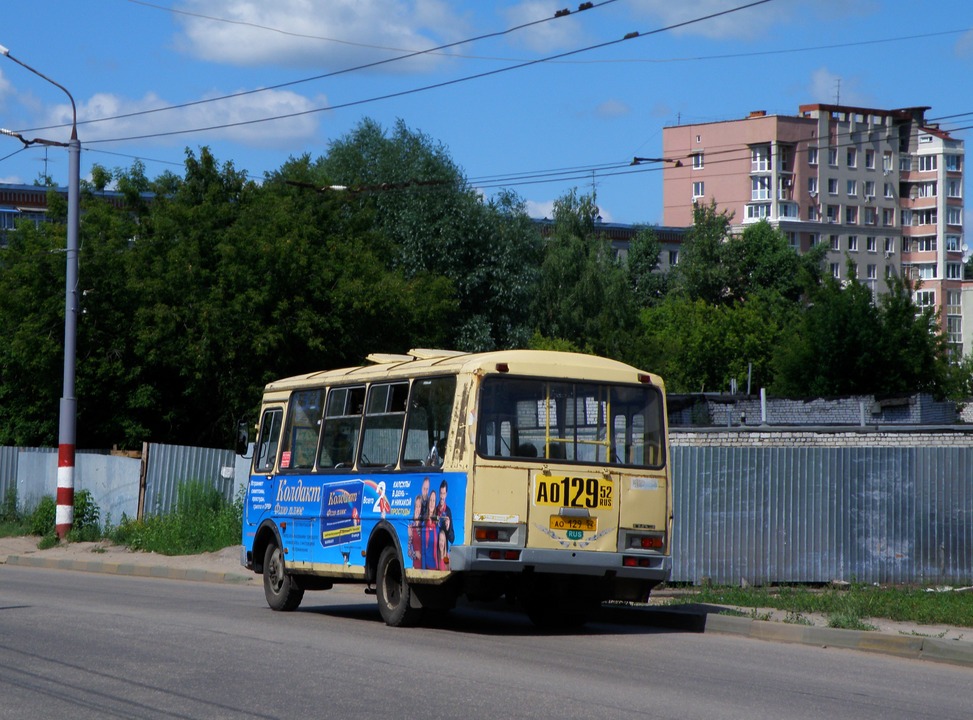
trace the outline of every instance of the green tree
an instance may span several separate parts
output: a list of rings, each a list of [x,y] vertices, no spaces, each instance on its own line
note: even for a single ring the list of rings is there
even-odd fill
[[[469,351],[526,345],[530,337],[530,300],[536,280],[540,253],[539,235],[528,217],[522,200],[506,192],[485,203],[469,184],[444,147],[423,134],[408,129],[401,120],[388,135],[377,123],[366,119],[349,136],[333,143],[327,156],[318,161],[316,179],[323,184],[340,184],[355,190],[359,202],[373,211],[376,227],[391,243],[389,261],[392,268],[401,270],[409,279],[426,274],[440,275],[451,280],[459,307],[449,344]]]
[[[555,201],[553,233],[547,241],[534,301],[535,324],[542,337],[567,341],[584,351],[621,359],[631,359],[633,355],[632,338],[637,323],[636,308],[627,270],[614,258],[609,240],[598,234],[594,220],[598,213],[593,198],[572,193]]]
[[[890,280],[887,293],[875,304],[870,288],[853,278],[844,285],[833,279],[828,280],[814,293],[811,304],[793,326],[775,358],[777,372],[773,390],[780,395],[796,397],[862,394],[891,394],[920,391],[941,395],[947,393],[949,373],[945,343],[934,312],[917,310],[912,298],[913,288],[907,280],[895,278]]]
[[[723,246],[729,236],[731,216],[724,212],[717,213],[715,200],[708,205],[693,203],[693,224],[684,237],[680,261],[674,273],[677,289],[693,300],[699,299],[712,306],[729,301],[727,271],[723,261],[724,253]]]
[[[669,289],[669,276],[659,271],[659,262],[662,248],[654,232],[648,227],[639,228],[629,247],[627,261],[629,281],[636,302],[641,308],[657,304],[663,300]]]

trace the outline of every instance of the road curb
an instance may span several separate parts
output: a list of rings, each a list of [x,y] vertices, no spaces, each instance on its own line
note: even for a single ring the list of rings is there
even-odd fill
[[[758,639],[818,646],[824,648],[833,647],[885,654],[904,658],[919,659],[973,667],[973,643],[918,636],[896,635],[866,631],[813,627],[717,614],[706,614],[704,631],[738,635]]]
[[[0,556],[0,563],[13,566],[76,571],[164,579],[244,585],[253,583],[253,575],[237,572],[222,572],[191,568],[175,568],[162,565],[149,565],[130,562],[123,562],[73,559],[69,558],[50,558],[16,555]]]

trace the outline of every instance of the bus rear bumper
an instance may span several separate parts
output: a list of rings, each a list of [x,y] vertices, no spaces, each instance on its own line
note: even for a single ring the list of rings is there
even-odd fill
[[[671,556],[645,553],[631,554],[608,552],[499,547],[495,546],[453,546],[450,556],[450,570],[492,573],[535,573],[597,577],[612,577],[651,581],[655,583],[669,581],[672,569]]]

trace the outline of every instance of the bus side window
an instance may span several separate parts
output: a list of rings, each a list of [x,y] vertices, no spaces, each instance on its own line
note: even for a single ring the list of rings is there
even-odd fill
[[[272,472],[275,463],[281,428],[283,411],[279,408],[265,410],[260,425],[260,434],[258,438],[254,455],[254,472]]]
[[[378,467],[391,468],[397,464],[404,428],[409,385],[404,383],[372,384],[369,389],[362,432],[362,440],[359,452],[359,467]]]
[[[314,464],[323,410],[323,388],[293,392],[289,401],[286,430],[284,437],[280,465],[280,470],[310,470]]]
[[[405,448],[402,459],[402,466],[424,466],[434,468],[442,467],[444,460],[456,386],[455,375],[441,378],[423,378],[415,380],[412,385],[406,428]]]
[[[365,394],[364,386],[332,388],[327,399],[317,464],[320,470],[352,467],[360,431],[361,417]]]

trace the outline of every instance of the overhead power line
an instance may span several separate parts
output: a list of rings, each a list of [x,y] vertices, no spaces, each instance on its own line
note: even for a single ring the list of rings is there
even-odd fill
[[[309,77],[239,92],[177,104],[116,115],[79,121],[79,125],[118,120],[181,109],[228,100],[295,86],[397,62],[486,39],[500,37],[527,28],[567,16],[567,14],[557,14],[500,30],[422,50],[408,51],[401,55]],[[587,2],[581,4],[576,12],[581,12],[614,3],[619,0],[603,0],[597,3]],[[59,128],[63,125],[52,125],[24,130],[29,131],[45,130]],[[317,38],[354,45],[358,44],[329,38]],[[139,0],[128,0],[138,4],[159,7]],[[363,45],[363,47],[392,50],[384,47]],[[222,20],[245,25],[254,25],[251,23]],[[263,26],[254,26],[279,32],[283,31]],[[333,108],[323,108],[312,112],[326,111]],[[209,16],[199,16],[217,20]],[[183,13],[193,15],[196,13]]]
[[[484,72],[435,83],[420,87],[389,93],[379,96],[301,111],[208,126],[88,141],[89,144],[137,140],[180,135],[245,126],[298,117],[357,106],[432,90],[487,77],[598,49],[612,46],[632,39],[650,36],[684,27],[768,3],[773,0],[757,0],[746,4],[653,30],[642,32],[637,31],[628,33],[621,38],[554,55]]]

